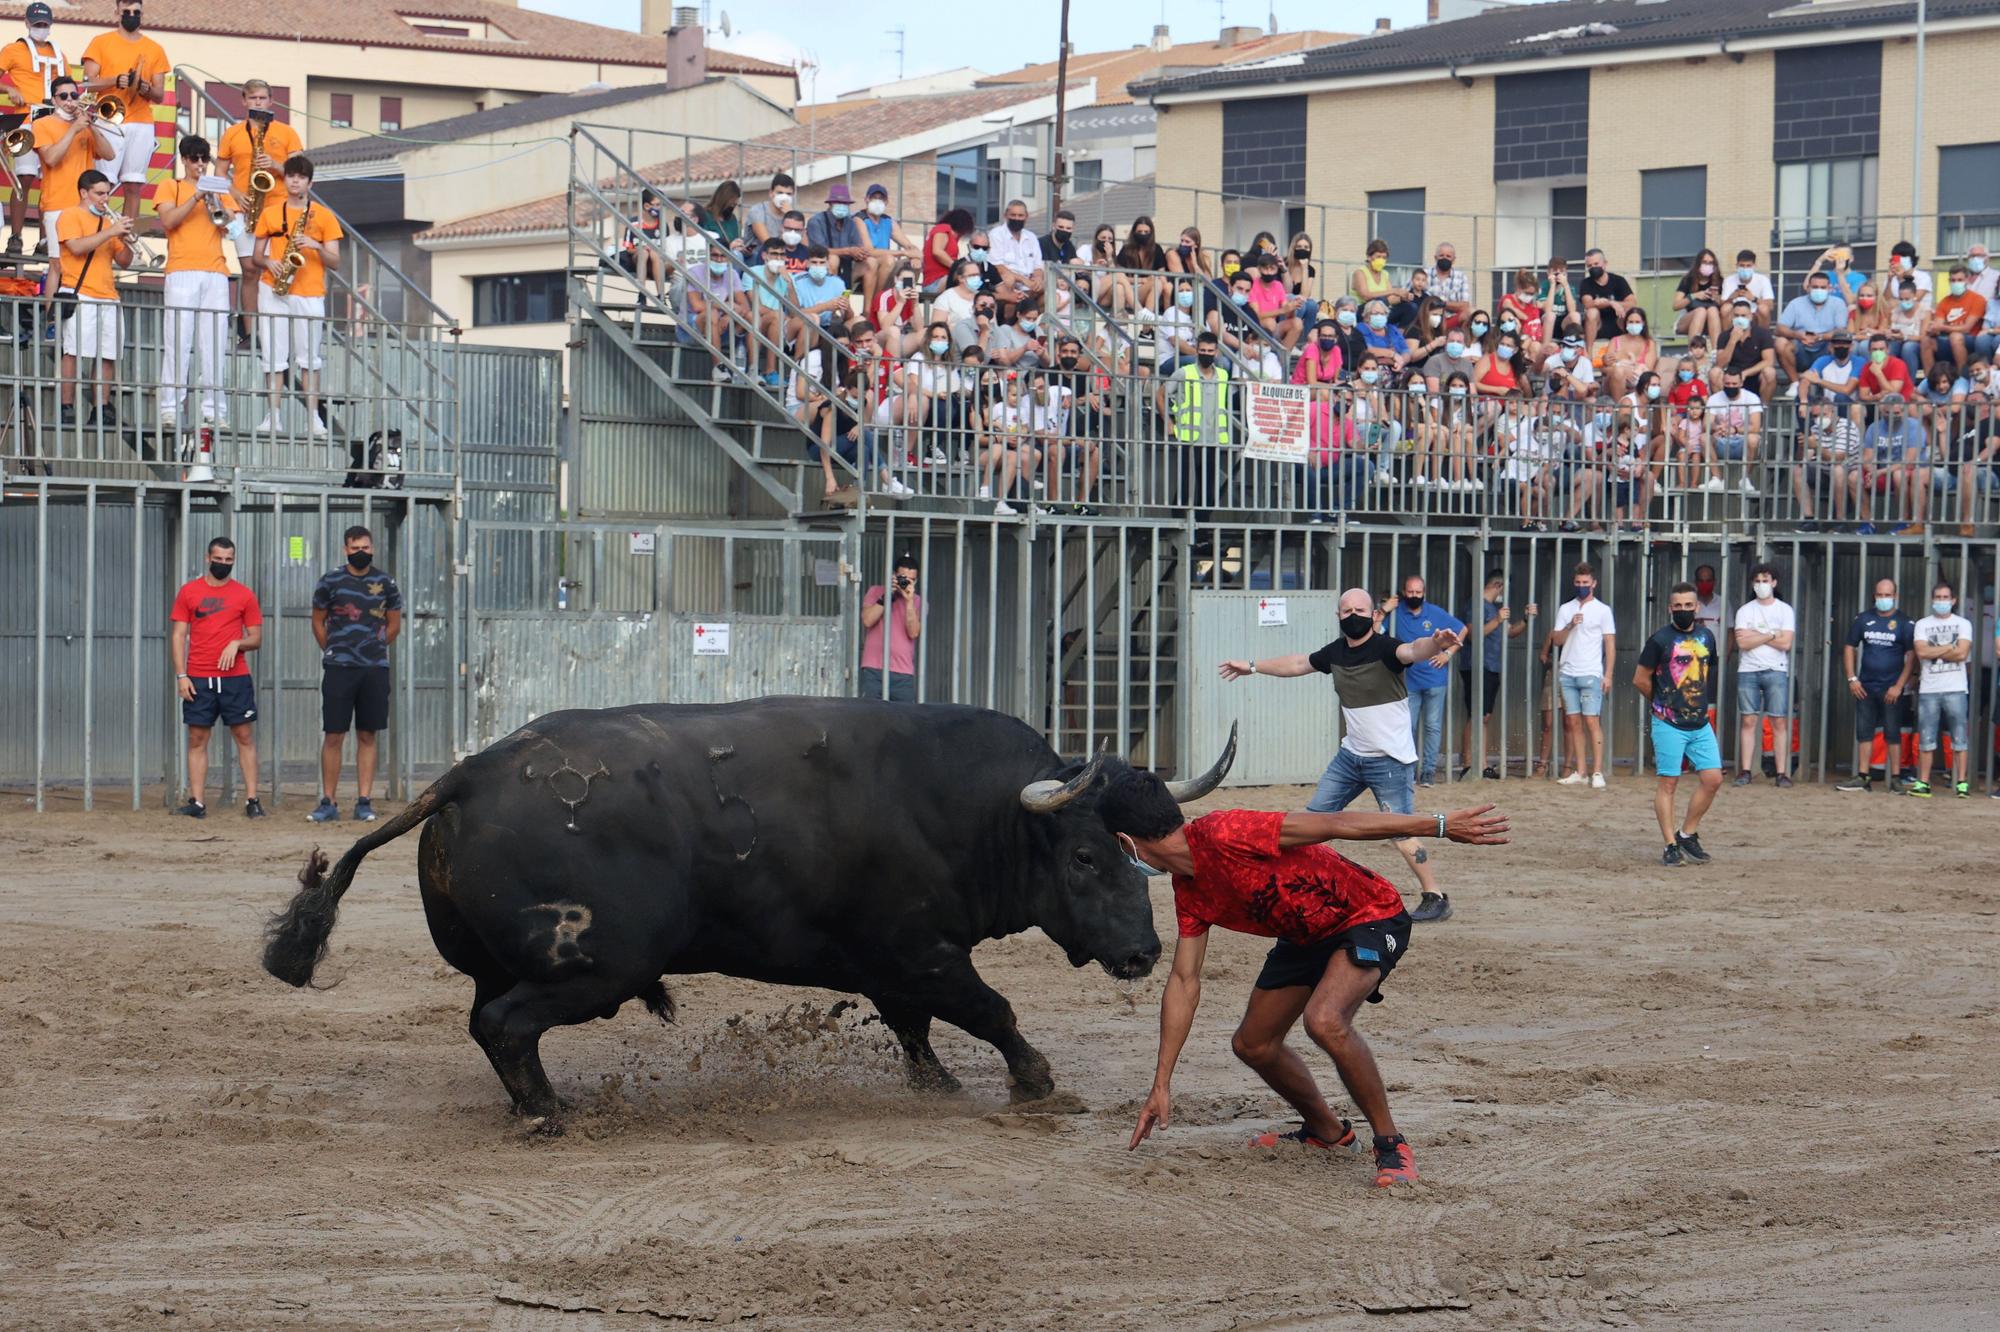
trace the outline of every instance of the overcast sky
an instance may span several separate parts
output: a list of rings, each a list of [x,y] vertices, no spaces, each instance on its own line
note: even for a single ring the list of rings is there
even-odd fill
[[[810,8],[798,0],[709,0],[709,24],[716,29],[726,12],[733,36],[711,35],[714,45],[786,63],[808,58],[818,62],[817,94],[808,72],[801,93],[810,100],[830,100],[841,92],[897,78],[896,36],[889,30],[904,27],[903,73],[910,76],[968,65],[993,74],[1056,56],[1060,0],[958,0],[954,3],[884,4],[861,0]],[[1280,30],[1368,31],[1381,16],[1402,27],[1422,20],[1423,0],[1136,0],[1072,0],[1072,38],[1078,51],[1112,50],[1148,42],[1153,23],[1167,22],[1176,41],[1211,40],[1225,23],[1265,28],[1274,9]],[[578,19],[637,29],[639,0],[522,0],[524,7]]]

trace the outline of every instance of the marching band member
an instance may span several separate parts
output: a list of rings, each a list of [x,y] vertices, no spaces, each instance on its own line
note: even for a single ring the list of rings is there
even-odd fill
[[[109,94],[125,105],[123,124],[112,128],[116,139],[112,151],[100,157],[99,167],[119,185],[124,213],[136,220],[157,135],[153,113],[171,65],[161,45],[141,33],[142,0],[118,0],[119,29],[96,35],[83,52],[84,90],[93,101]]]
[[[190,354],[194,355],[202,422],[213,422],[224,414],[223,361],[229,309],[228,267],[222,250],[224,237],[247,234],[236,200],[227,193],[202,193],[198,181],[211,170],[210,146],[204,138],[190,134],[179,141],[182,178],[162,183],[154,200],[167,238],[162,355],[159,374],[160,424],[171,429],[178,423],[182,404],[194,395],[188,375]]]
[[[318,375],[326,305],[326,268],[339,268],[343,230],[331,211],[309,199],[314,166],[304,154],[294,154],[283,163],[284,194],[267,205],[256,226],[262,275],[259,292],[259,338],[269,391],[269,411],[257,429],[263,433],[280,430],[280,391],[288,365],[299,371],[312,435],[325,436],[329,430],[318,414]]]
[[[77,182],[81,203],[63,210],[56,229],[59,240],[61,289],[75,294],[76,300],[63,319],[60,369],[61,425],[74,425],[79,358],[91,364],[94,410],[85,424],[100,422],[107,428],[116,427],[116,406],[106,401],[122,346],[122,330],[115,278],[116,265],[132,260],[132,219],[110,210],[111,181],[95,168],[83,171]]]
[[[49,89],[55,108],[54,114],[33,122],[35,144],[42,168],[41,225],[51,259],[60,257],[58,233],[61,212],[79,205],[79,179],[100,158],[117,151],[105,125],[99,124],[76,79],[63,73],[50,80]],[[44,289],[52,293],[61,281],[59,264],[50,263]]]
[[[5,75],[19,109],[0,112],[0,135],[4,135],[50,112],[49,81],[70,72],[65,55],[52,38],[52,10],[48,4],[38,0],[28,5],[25,12],[26,35],[7,43],[0,51],[0,73]],[[40,174],[40,159],[32,149],[12,159],[13,186],[8,206],[9,238],[4,252],[11,257],[23,254],[22,234],[26,214],[28,189]]]
[[[270,199],[255,200],[251,186],[252,172],[266,170],[275,178],[282,174],[282,164],[292,156],[303,153],[304,147],[297,131],[275,118],[271,86],[262,79],[247,79],[241,86],[246,118],[227,129],[216,146],[216,161],[230,173],[237,203],[253,225]],[[248,230],[234,240],[243,276],[238,285],[238,345],[247,347],[250,333],[250,316],[256,306],[257,275],[255,234]]]

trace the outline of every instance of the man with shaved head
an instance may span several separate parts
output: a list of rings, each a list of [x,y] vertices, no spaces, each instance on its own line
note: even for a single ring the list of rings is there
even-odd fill
[[[1411,733],[1405,668],[1451,650],[1461,642],[1459,632],[1447,628],[1406,643],[1380,631],[1371,594],[1362,588],[1349,588],[1339,599],[1339,637],[1315,652],[1258,660],[1232,660],[1221,663],[1220,672],[1225,681],[1252,675],[1299,677],[1315,672],[1334,676],[1342,713],[1343,735],[1340,747],[1322,777],[1307,809],[1316,812],[1339,812],[1365,790],[1373,793],[1383,813],[1413,814],[1417,754]],[[1410,916],[1413,922],[1443,921],[1452,913],[1447,895],[1437,891],[1425,850],[1412,838],[1395,842],[1419,881],[1422,897]]]

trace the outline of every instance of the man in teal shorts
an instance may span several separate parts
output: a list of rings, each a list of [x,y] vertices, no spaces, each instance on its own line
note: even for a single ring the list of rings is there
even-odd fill
[[[1663,864],[1677,868],[1688,862],[1707,863],[1712,858],[1700,845],[1697,828],[1721,787],[1721,752],[1709,719],[1719,654],[1712,632],[1697,624],[1699,602],[1695,586],[1683,581],[1672,588],[1669,600],[1669,625],[1652,634],[1641,651],[1633,682],[1649,700],[1657,782],[1654,802],[1659,828],[1665,842]],[[1698,787],[1689,804],[1687,816],[1676,829],[1674,818],[1676,788],[1685,762],[1696,771]]]

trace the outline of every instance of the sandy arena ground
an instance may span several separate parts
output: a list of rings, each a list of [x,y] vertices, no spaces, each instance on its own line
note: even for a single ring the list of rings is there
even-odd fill
[[[1424,928],[1381,1004],[1362,1015],[1426,1179],[1384,1195],[1363,1159],[1245,1150],[1245,1136],[1287,1117],[1227,1048],[1264,945],[1219,934],[1170,1129],[1134,1154],[1123,1149],[1152,1068],[1160,971],[1133,987],[1069,966],[1039,934],[987,945],[977,955],[1078,1112],[1024,1115],[1007,1107],[998,1056],[942,1025],[936,1047],[967,1085],[961,1098],[927,1099],[905,1090],[893,1044],[868,1007],[840,1009],[837,996],[702,977],[676,984],[681,1023],[665,1029],[633,1004],[615,1020],[551,1033],[542,1046],[558,1088],[586,1104],[564,1138],[525,1138],[464,1025],[471,987],[434,954],[414,887],[415,836],[375,854],[348,896],[320,993],[287,990],[255,965],[260,919],[286,897],[312,835],[298,799],[261,826],[221,813],[198,825],[158,813],[0,812],[0,1318],[5,1328],[480,1328],[564,1332],[734,1321],[782,1329],[1829,1328],[1993,1329],[2000,1316],[2000,804],[1726,788],[1705,837],[1717,863],[1676,872],[1657,867],[1648,783],[1626,779],[1604,796],[1518,781],[1462,789],[1505,798],[1517,843],[1438,853],[1458,918]],[[1303,791],[1235,792],[1230,803],[1296,808]],[[1173,934],[1170,889],[1154,881],[1161,936]],[[1369,846],[1358,858],[1403,876],[1391,850]]]

